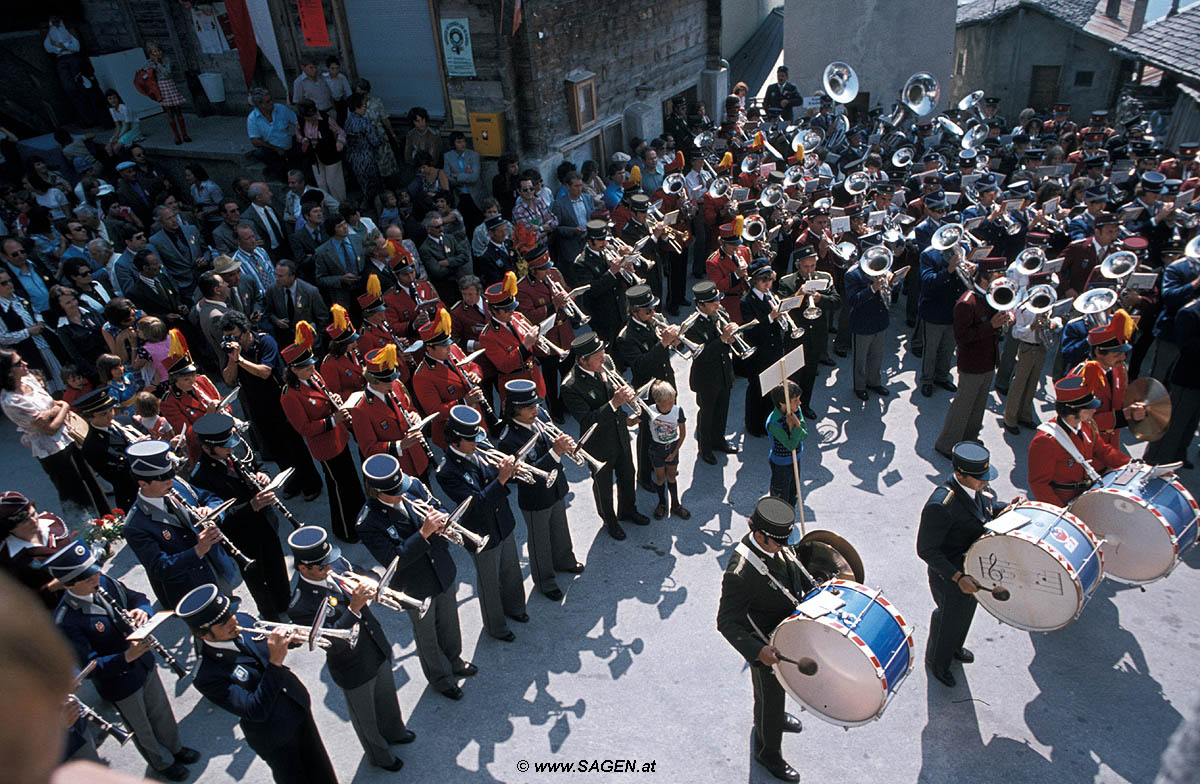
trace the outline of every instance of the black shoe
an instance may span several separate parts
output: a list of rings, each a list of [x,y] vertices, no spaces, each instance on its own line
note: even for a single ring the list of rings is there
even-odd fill
[[[1195,468],[1193,464],[1188,458],[1184,457],[1181,462],[1182,462],[1182,468],[1188,470]]]
[[[673,505],[670,512],[672,516],[676,516],[684,520],[687,520],[691,518],[690,511],[681,505]]]
[[[735,444],[728,441],[717,442],[715,450],[727,454],[738,454],[740,448]]]
[[[921,388],[921,394],[926,397],[931,397],[933,390],[933,384],[923,384]]]
[[[580,574],[584,572],[585,568],[583,563],[576,561],[573,565],[566,568],[560,569],[556,568],[555,571],[565,572],[575,574]]]
[[[701,460],[706,463],[712,465],[717,465],[717,460],[714,455],[710,452],[705,452],[700,455]]]
[[[319,497],[321,493],[321,489],[317,489],[317,490],[311,493],[304,493],[304,502],[310,502],[314,501]]]
[[[494,635],[495,639],[504,642],[513,642],[515,639],[515,634],[509,629],[505,634],[499,635]]]
[[[655,520],[661,520],[667,515],[667,505],[664,503],[659,503],[655,508],[653,512],[653,516]]]
[[[191,137],[184,133],[183,140],[186,143],[191,143],[192,141]]]
[[[547,599],[557,602],[562,600],[563,594],[561,590],[557,588],[554,588],[545,592],[544,595]]]
[[[645,526],[650,524],[650,518],[634,509],[630,512],[617,518],[621,521],[630,522],[636,525]]]
[[[515,615],[506,614],[507,617],[519,623],[529,623],[529,617],[527,613],[522,613]]]
[[[452,669],[454,674],[465,677],[470,677],[476,675],[479,671],[477,666],[469,662],[461,662]]]
[[[186,765],[193,764],[200,760],[201,756],[200,752],[192,748],[184,747],[174,754],[174,762]]]
[[[1000,396],[1005,397],[1007,396],[1009,389],[1005,388],[996,387],[995,390]]]
[[[939,670],[930,665],[929,670],[932,676],[937,680],[946,686],[952,688],[956,687],[956,681],[952,674],[947,670]]]
[[[836,367],[837,363],[832,359],[828,357],[825,357],[819,360],[819,364],[832,367]]]
[[[869,397],[867,392],[864,390],[855,390],[855,395],[862,401],[867,401]]]
[[[386,765],[382,765],[378,766],[380,769],[391,772],[395,772],[400,770],[404,764],[402,760],[396,757],[392,762]]]
[[[776,778],[784,781],[795,782],[800,781],[800,774],[785,761],[781,758],[776,760],[768,760],[755,754],[755,760]]]
[[[442,695],[452,700],[461,700],[463,697],[463,691],[459,686],[455,686],[439,691]]]
[[[1019,421],[1018,424],[1019,426],[1026,427],[1033,429],[1037,429],[1039,427],[1039,423],[1031,421]]]
[[[412,743],[416,737],[416,733],[406,728],[404,732],[397,740],[392,741],[392,744],[405,745]]]
[[[935,382],[937,386],[947,391],[952,392],[956,392],[958,388],[953,382],[949,380],[939,381]]]
[[[159,771],[154,772],[156,776],[169,781],[184,781],[188,779],[190,775],[189,769],[179,762],[175,762],[167,768]]]
[[[610,520],[605,523],[604,528],[614,540],[620,541],[626,539],[627,536],[624,530],[616,520]]]
[[[879,385],[868,385],[867,389],[874,392],[882,397],[886,397],[890,395],[890,390],[883,386]]]
[[[952,460],[953,458],[951,453],[943,450],[935,446],[935,451],[939,454],[948,459]]]
[[[1014,436],[1020,434],[1020,427],[1016,426],[1005,425],[1004,428],[1007,433]]]
[[[953,653],[953,658],[965,664],[969,664],[974,662],[975,658],[974,654],[968,649],[964,647]]]
[[[801,408],[802,415],[806,418],[812,420],[816,420],[817,416],[816,412],[810,406],[806,406],[802,405]]]
[[[783,728],[783,732],[796,733],[800,733],[802,730],[802,725],[801,721],[790,714],[785,714],[785,722]]]
[[[834,353],[839,357],[844,358],[848,356],[848,352],[844,349],[836,349],[835,347]]]

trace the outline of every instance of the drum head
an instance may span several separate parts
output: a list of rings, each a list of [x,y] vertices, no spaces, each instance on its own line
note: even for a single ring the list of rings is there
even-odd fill
[[[1070,511],[1085,522],[1098,538],[1105,540],[1101,546],[1106,575],[1120,582],[1135,584],[1147,583],[1166,576],[1174,566],[1176,559],[1175,544],[1164,520],[1155,514],[1143,503],[1126,494],[1108,489],[1095,489],[1084,493],[1071,504]]]
[[[853,726],[874,720],[885,705],[887,695],[874,665],[865,653],[839,630],[822,622],[800,616],[794,616],[781,623],[772,636],[772,644],[782,651],[800,652],[818,663],[818,672],[811,676],[802,675],[795,665],[782,661],[773,668],[785,690],[809,711],[829,722],[844,726]]]
[[[1013,535],[987,534],[973,543],[966,555],[965,572],[986,587],[975,594],[978,603],[999,620],[1020,629],[1033,632],[1051,632],[1065,627],[1077,617],[1085,601],[1082,586],[1051,553],[1034,543]],[[1005,602],[997,600],[989,590],[995,584],[1008,589],[1010,596]]]

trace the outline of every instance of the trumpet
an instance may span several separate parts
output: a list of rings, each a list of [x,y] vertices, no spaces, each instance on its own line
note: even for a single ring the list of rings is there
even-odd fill
[[[564,454],[577,465],[582,467],[586,464],[593,472],[601,470],[605,464],[591,455],[583,448],[583,444],[592,434],[599,425],[595,422],[581,437],[578,441],[571,439],[572,447]],[[550,420],[544,420],[539,417],[544,413],[539,406],[538,410],[539,416],[533,423],[535,430],[544,435],[552,441],[563,435],[568,435]]]
[[[475,450],[483,462],[498,468],[501,462],[508,457],[516,457],[514,478],[526,484],[534,485],[541,481],[547,488],[553,486],[559,475],[558,468],[547,471],[543,470],[524,462],[525,453],[536,441],[539,433],[536,433],[517,455],[509,455],[497,449],[479,444]]]
[[[603,253],[611,268],[615,265],[615,270],[609,269],[615,275],[620,274],[630,286],[644,284],[645,280],[638,275],[633,269],[634,264],[637,259],[645,260],[633,247],[616,237],[609,236]]]
[[[782,325],[789,330],[790,337],[793,339],[800,339],[806,330],[795,323],[789,312],[781,311],[779,315],[780,321]],[[773,292],[767,291],[767,301],[773,310],[781,305],[781,300]]]
[[[606,357],[606,362],[602,367],[601,372],[605,380],[616,388],[628,390],[633,398],[626,406],[634,416],[643,413],[652,418],[656,415],[648,404],[641,396],[620,374],[616,372],[615,367],[609,365]],[[629,405],[637,406],[636,413]]]
[[[357,644],[359,633],[359,627],[356,623],[351,629],[334,629],[318,628],[314,639],[313,629],[302,625],[261,620],[255,620],[252,627],[237,626],[237,631],[250,633],[255,640],[265,639],[268,635],[276,631],[286,632],[289,642],[302,642],[307,643],[310,651],[318,647],[327,650],[332,647],[334,639],[346,640],[353,649]]]
[[[682,243],[688,241],[688,233],[684,230],[678,229],[662,220],[661,215],[657,209],[653,210],[660,217],[649,217],[647,223],[649,229],[654,230],[661,227],[664,233],[663,238],[668,244],[673,252],[679,254],[683,253]]]
[[[240,550],[217,525],[215,518],[231,507],[236,503],[236,499],[227,500],[215,509],[199,508],[187,504],[178,494],[175,490],[170,490],[164,498],[167,503],[173,502],[185,513],[197,534],[209,528],[215,529],[219,535],[219,541],[229,556],[236,561],[241,570],[249,569],[255,562]]]
[[[352,592],[360,585],[364,585],[374,592],[371,601],[393,610],[416,609],[421,616],[428,610],[430,599],[419,600],[405,593],[383,585],[377,580],[369,576],[362,575],[349,571],[340,573],[331,571],[328,575],[347,592]]]
[[[575,300],[572,292],[567,290],[552,277],[547,277],[552,297],[563,296],[566,302],[563,308],[563,314],[573,321],[577,321],[581,324],[587,324],[590,320],[590,315],[585,312]],[[583,286],[578,289],[586,291],[591,284]]]
[[[681,324],[675,341],[671,344],[670,348],[685,360],[692,360],[699,354],[703,347],[688,339],[683,333],[685,327]],[[661,338],[664,329],[670,326],[663,316],[658,313],[654,313],[653,320],[657,337]]]
[[[734,341],[733,346],[734,352],[740,359],[745,360],[755,353],[757,347],[750,345],[740,333],[758,324],[757,319],[735,327],[734,334]],[[727,310],[723,306],[719,306],[715,315],[718,328],[723,332],[727,324],[732,323]]]
[[[474,497],[469,497],[447,516],[436,533],[446,539],[460,546],[465,546],[465,542],[470,542],[477,552],[485,549],[489,541],[489,536],[476,534],[458,522],[469,506]],[[423,500],[405,496],[405,500],[420,514],[427,515],[434,512],[444,514],[441,510],[432,504]]]
[[[178,678],[182,678],[187,675],[187,671],[161,642],[151,635],[147,635],[145,639],[150,648],[161,657],[164,663],[175,673]],[[95,592],[114,612],[131,633],[138,627],[129,612],[120,606],[111,595],[101,587],[97,585]]]

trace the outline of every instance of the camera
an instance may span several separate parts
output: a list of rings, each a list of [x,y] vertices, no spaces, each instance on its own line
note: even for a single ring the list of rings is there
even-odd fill
[[[221,339],[220,345],[223,351],[230,353],[239,347],[239,342],[237,338],[232,336],[226,336]]]

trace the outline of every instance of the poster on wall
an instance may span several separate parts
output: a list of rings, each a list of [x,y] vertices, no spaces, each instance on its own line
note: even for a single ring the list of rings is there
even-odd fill
[[[303,38],[305,46],[309,48],[326,48],[331,46],[322,0],[297,0],[297,5]]]
[[[191,9],[193,28],[202,53],[209,54],[219,54],[231,51],[235,46],[231,29],[224,3],[212,3],[214,4],[193,5]]]
[[[476,73],[471,44],[469,25],[469,20],[465,18],[447,19],[443,18],[441,22],[441,40],[445,63],[447,76],[454,77],[475,77]]]

